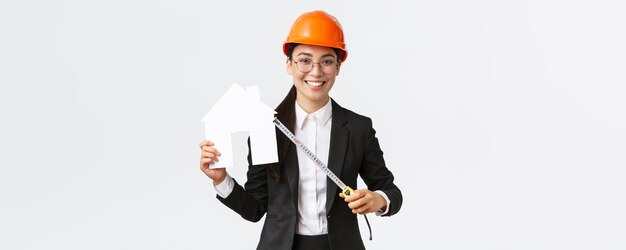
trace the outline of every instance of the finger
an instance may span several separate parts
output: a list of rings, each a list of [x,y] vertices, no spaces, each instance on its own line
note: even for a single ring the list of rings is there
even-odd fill
[[[370,211],[372,210],[368,208],[357,208],[359,209],[354,209],[351,211],[355,214],[365,214],[373,212],[374,211]]]
[[[222,154],[217,150],[217,149],[212,146],[204,146],[203,148],[202,146],[202,151],[207,151],[215,154],[219,156],[220,155]]]
[[[374,203],[372,202],[368,202],[362,205],[363,206],[357,207],[352,209],[353,213],[358,214],[365,214],[370,213],[374,211]]]
[[[214,163],[214,160],[210,158],[204,158],[202,159],[201,160],[201,170],[204,166],[205,165],[210,165]]]
[[[211,159],[215,158],[215,154],[214,154],[210,152],[203,151],[202,153],[202,157],[205,158],[213,158]]]
[[[202,152],[202,158],[209,158],[217,162],[218,161],[219,161],[218,155],[217,157],[215,154],[208,152]]]
[[[370,195],[366,195],[361,198],[355,201],[350,202],[349,201],[348,206],[353,209],[361,207],[365,205],[371,205],[369,204],[373,203],[372,198]]]
[[[204,146],[212,146],[215,144],[211,141],[207,140],[203,140],[199,145],[201,149]]]
[[[368,204],[366,203],[368,202],[363,199],[359,199],[359,200],[348,203],[349,208],[354,209],[358,208],[366,204]]]

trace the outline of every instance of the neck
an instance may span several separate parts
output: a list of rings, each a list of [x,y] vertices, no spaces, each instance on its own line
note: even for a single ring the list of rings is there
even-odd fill
[[[327,96],[322,100],[317,101],[311,100],[307,100],[306,98],[302,98],[298,95],[296,99],[297,102],[300,107],[305,111],[310,114],[315,112],[323,107],[329,101],[329,97]]]

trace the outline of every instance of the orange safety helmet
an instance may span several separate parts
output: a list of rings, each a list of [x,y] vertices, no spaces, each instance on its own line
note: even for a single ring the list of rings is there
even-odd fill
[[[346,60],[347,56],[347,52],[341,25],[337,19],[331,15],[321,10],[314,11],[305,13],[298,17],[293,24],[289,33],[283,45],[283,51],[286,56],[287,54],[291,43],[295,43],[322,46],[340,49],[340,59],[342,62]]]

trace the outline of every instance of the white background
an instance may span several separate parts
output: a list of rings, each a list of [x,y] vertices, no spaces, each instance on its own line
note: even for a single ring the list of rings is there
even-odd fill
[[[207,177],[199,170],[199,143],[203,138],[202,117],[234,81],[246,86],[260,85],[262,100],[274,107],[283,98],[292,83],[285,71],[281,46],[294,19],[303,12],[322,8],[337,17],[344,27],[349,54],[331,95],[339,104],[372,118],[388,163],[405,198],[401,213],[389,218],[370,216],[374,240],[367,241],[367,229],[361,221],[361,233],[368,249],[625,249],[626,107],[626,45],[624,5],[619,1],[558,1],[554,0],[502,1],[354,1],[309,3],[253,1],[72,1],[1,1],[0,8],[0,249],[255,249],[263,222],[249,223],[218,202]],[[236,168],[230,174],[243,182],[246,168]]]

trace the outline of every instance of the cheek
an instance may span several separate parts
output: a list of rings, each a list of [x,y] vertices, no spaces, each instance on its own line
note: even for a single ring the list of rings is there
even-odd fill
[[[330,80],[331,84],[334,84],[335,80],[336,82],[336,78],[337,77],[334,76],[330,77],[329,82]]]
[[[292,75],[292,77],[295,83],[296,82],[302,82],[304,78],[304,74],[303,74],[300,72],[294,72]]]

